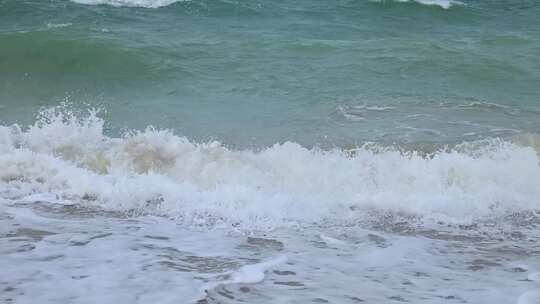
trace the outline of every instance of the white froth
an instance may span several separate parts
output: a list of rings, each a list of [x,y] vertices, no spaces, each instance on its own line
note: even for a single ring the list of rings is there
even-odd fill
[[[440,7],[444,9],[448,9],[453,6],[456,5],[463,5],[463,2],[452,0],[392,0],[390,1],[399,2],[415,2],[424,5],[432,6],[436,6]],[[381,2],[386,2],[389,0],[372,0],[370,1]]]
[[[533,272],[528,275],[528,280],[535,282],[540,283],[540,272]]]
[[[72,26],[72,23],[48,23],[47,26],[47,28],[51,29],[56,28],[62,28]]]
[[[134,7],[157,8],[167,6],[177,2],[188,1],[186,0],[71,0],[74,2],[82,4],[91,5],[109,5],[119,7]],[[425,5],[432,6],[438,6],[444,9],[448,9],[455,5],[463,5],[463,3],[459,1],[451,0],[393,0],[396,2],[414,2]],[[371,1],[380,2],[384,2],[388,0],[369,0]]]
[[[131,7],[136,7],[155,8],[167,6],[172,4],[176,2],[184,1],[186,0],[71,0],[74,2],[82,4],[91,5],[104,5],[102,4],[109,5],[119,7],[124,7],[122,6]]]
[[[416,2],[426,5],[432,5],[441,7],[445,9],[449,9],[451,6],[456,5],[462,5],[462,2],[450,0],[413,0]]]
[[[13,149],[12,134],[11,136],[12,131],[9,127],[0,126],[0,152],[2,153],[6,153],[11,150]]]
[[[540,291],[530,291],[525,293],[520,296],[517,303],[520,304],[536,304],[540,303]]]
[[[323,242],[324,242],[329,245],[336,245],[341,246],[346,245],[346,242],[323,234],[320,234],[319,236]]]
[[[197,144],[167,131],[149,128],[141,132],[133,132],[120,138],[103,136],[103,121],[93,113],[83,119],[49,110],[32,126],[23,131],[18,126],[0,127],[0,193],[16,193],[19,200],[29,195],[53,193],[60,199],[111,210],[136,210],[178,218],[191,224],[219,223],[261,228],[268,228],[326,221],[335,222],[354,222],[360,220],[367,210],[403,212],[431,220],[462,223],[472,221],[478,217],[503,215],[507,212],[518,212],[538,209],[540,174],[539,157],[534,149],[498,140],[463,145],[451,151],[441,151],[428,156],[378,147],[360,147],[352,153],[339,150],[327,151],[311,150],[290,142],[275,145],[261,151],[231,150],[216,142]]]
[[[274,267],[287,261],[287,257],[282,255],[273,259],[268,260],[260,263],[252,264],[243,266],[236,271],[231,274],[231,280],[226,283],[234,283],[253,284],[258,283],[263,281],[265,276],[265,272],[269,269]]]

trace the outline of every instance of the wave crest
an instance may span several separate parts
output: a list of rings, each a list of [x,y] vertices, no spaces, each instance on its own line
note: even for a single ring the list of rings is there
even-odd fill
[[[539,156],[533,148],[497,139],[468,143],[429,154],[417,152],[404,152],[394,147],[366,145],[353,150],[330,150],[307,149],[294,142],[279,143],[261,150],[231,150],[218,142],[194,143],[167,130],[159,130],[149,127],[143,131],[131,131],[120,137],[105,136],[103,130],[104,122],[93,110],[84,118],[55,109],[44,111],[35,124],[24,129],[16,125],[0,127],[0,194],[3,199],[23,200],[53,193],[58,199],[115,211],[136,210],[173,217],[194,224],[215,223],[260,229],[315,223],[357,223],[370,210],[401,212],[429,220],[459,223],[469,223],[479,218],[539,209],[540,183]]]
[[[444,9],[448,9],[456,5],[464,5],[464,3],[459,1],[453,0],[369,0],[371,1],[384,3],[385,2],[401,2],[403,3],[408,2],[412,2],[428,6],[436,6],[440,7]]]
[[[188,0],[72,0],[72,1],[80,4],[93,5],[109,5],[119,7],[136,7],[153,8],[157,8],[161,7],[168,6],[174,3]]]

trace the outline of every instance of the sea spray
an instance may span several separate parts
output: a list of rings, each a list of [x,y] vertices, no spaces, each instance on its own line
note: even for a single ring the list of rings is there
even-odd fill
[[[17,188],[19,200],[37,193],[56,193],[79,204],[117,211],[135,210],[174,217],[190,222],[201,217],[211,222],[219,221],[249,228],[268,228],[315,223],[353,223],[362,219],[369,210],[403,213],[429,221],[455,223],[471,223],[479,219],[538,210],[540,170],[538,153],[533,149],[496,138],[462,144],[426,154],[375,145],[365,145],[351,151],[338,149],[329,150],[309,149],[293,142],[280,143],[258,150],[233,150],[218,142],[197,143],[166,130],[159,130],[149,127],[142,131],[130,131],[119,137],[104,135],[104,122],[94,110],[84,117],[50,108],[43,112],[37,122],[29,127],[5,126],[0,129],[0,186],[5,193]]]

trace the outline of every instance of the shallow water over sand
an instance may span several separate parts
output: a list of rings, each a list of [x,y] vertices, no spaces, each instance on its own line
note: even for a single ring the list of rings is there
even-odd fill
[[[286,228],[268,232],[243,234],[233,229],[188,229],[167,218],[151,216],[131,216],[45,202],[5,202],[1,205],[0,264],[3,274],[0,284],[2,301],[9,303],[145,303],[153,302],[166,303],[397,303],[519,303],[534,303],[540,284],[536,279],[540,270],[539,253],[538,215],[530,215],[528,223],[501,224],[494,223],[488,227],[456,227],[440,226],[438,230],[418,228],[403,222],[396,221],[377,227],[367,224],[347,227],[317,226],[301,229]]]

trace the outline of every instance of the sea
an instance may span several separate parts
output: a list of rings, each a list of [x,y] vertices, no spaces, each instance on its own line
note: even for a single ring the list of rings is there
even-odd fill
[[[534,0],[11,0],[0,0],[0,303],[169,303],[173,304],[284,303],[540,304],[540,1]]]

